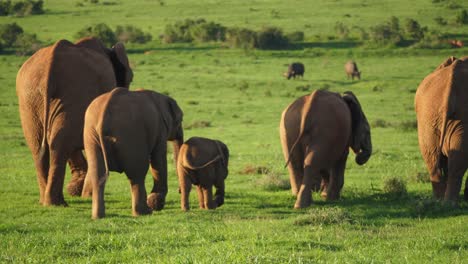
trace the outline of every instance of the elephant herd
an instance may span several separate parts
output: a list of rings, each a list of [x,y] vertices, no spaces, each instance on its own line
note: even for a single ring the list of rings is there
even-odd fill
[[[67,205],[63,195],[64,178],[67,162],[73,175],[66,188],[71,196],[92,196],[92,218],[105,217],[104,190],[109,171],[124,172],[129,180],[132,194],[132,214],[136,216],[163,209],[168,190],[167,177],[167,142],[172,141],[181,197],[181,209],[189,210],[189,195],[192,184],[196,185],[200,209],[213,209],[224,204],[224,181],[228,174],[229,149],[222,141],[198,137],[193,137],[184,142],[182,125],[183,113],[174,98],[155,92],[143,90],[128,91],[133,75],[124,45],[119,43],[110,49],[94,38],[86,38],[73,43],[63,39],[38,51],[24,63],[17,74],[16,85],[21,122],[25,139],[34,159],[40,194],[39,202],[43,205]],[[362,165],[368,161],[372,153],[370,127],[359,101],[351,91],[341,94],[318,90],[294,100],[282,113],[280,124],[280,135],[284,156],[289,172],[292,192],[297,198],[294,208],[305,208],[313,202],[311,192],[321,190],[321,195],[328,200],[338,199],[344,183],[344,171],[349,149],[356,153],[356,163]],[[456,202],[464,174],[468,166],[468,142],[463,129],[468,120],[468,58],[457,59],[452,56],[424,79],[417,91],[415,99],[420,150],[429,170],[435,197]],[[153,188],[148,196],[144,184],[148,168],[153,176]],[[468,200],[468,183],[465,187],[464,198]],[[212,186],[216,186],[216,194],[212,194]]]

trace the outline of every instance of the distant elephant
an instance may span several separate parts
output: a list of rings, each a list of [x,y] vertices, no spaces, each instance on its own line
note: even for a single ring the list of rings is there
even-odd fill
[[[226,145],[220,141],[199,137],[192,137],[183,144],[180,149],[177,166],[181,196],[181,208],[185,211],[189,211],[189,196],[192,184],[197,185],[197,190],[200,208],[205,209],[214,209],[222,205],[224,202],[225,187],[224,182],[228,174],[228,169],[229,151]],[[216,191],[214,200],[213,201],[212,188],[214,184]]]
[[[359,80],[360,80],[361,73],[358,69],[357,64],[353,61],[348,61],[345,65],[345,71],[347,75],[347,79],[352,78],[353,81],[355,77]]]
[[[292,63],[288,66],[288,70],[283,75],[289,80],[292,76],[295,80],[296,76],[300,76],[302,79],[305,71],[305,69],[304,64],[303,64],[299,62],[294,62],[296,63]]]
[[[451,56],[422,81],[417,90],[415,97],[415,109],[417,118],[418,136],[420,150],[430,175],[434,196],[438,199],[444,199],[448,201],[457,202],[464,174],[468,167],[468,133],[465,129],[468,122],[468,56],[460,59]],[[465,183],[464,199],[468,201],[468,179]]]
[[[72,178],[67,188],[70,195],[80,195],[87,168],[87,164],[82,152],[83,146],[83,130],[85,110],[94,98],[111,90],[116,86],[128,87],[133,77],[133,73],[129,66],[127,55],[123,44],[118,43],[111,49],[106,48],[99,40],[92,38],[85,38],[74,44],[66,40],[60,40],[51,46],[40,49],[23,64],[17,75],[16,85],[21,123],[26,141],[31,151],[35,164],[40,193],[40,204],[45,205],[67,205],[63,195],[64,178],[67,160],[71,169]]]
[[[129,91],[124,88],[117,88],[96,98],[89,106],[85,114],[84,135],[84,144],[89,166],[83,190],[83,197],[92,194],[92,215],[93,219],[105,217],[104,194],[105,184],[110,171],[124,172],[130,181],[132,194],[132,212],[134,216],[151,213],[152,209],[161,210],[164,206],[168,189],[167,182],[167,141],[174,141],[174,154],[177,155],[183,142],[183,134],[182,123],[183,113],[173,98],[151,91]],[[155,197],[155,205],[147,204],[145,177],[150,164],[154,182],[152,193]]]
[[[309,95],[302,96],[287,107],[282,114],[280,126],[280,135],[284,157],[289,170],[292,193],[298,197],[293,208],[302,208],[310,206],[312,202],[311,190],[317,191],[322,187],[322,196],[329,200],[339,199],[344,182],[344,170],[350,147],[356,154],[356,163],[361,165],[367,162],[370,157],[372,150],[370,127],[358,100],[352,92],[346,92],[342,95],[328,91],[318,90]]]

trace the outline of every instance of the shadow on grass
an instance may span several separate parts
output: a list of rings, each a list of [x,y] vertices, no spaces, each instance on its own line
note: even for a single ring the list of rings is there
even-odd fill
[[[351,41],[335,41],[313,42],[308,42],[296,43],[292,44],[289,50],[300,50],[312,48],[320,48],[341,49],[346,49],[358,47],[361,43],[354,41],[349,40]]]

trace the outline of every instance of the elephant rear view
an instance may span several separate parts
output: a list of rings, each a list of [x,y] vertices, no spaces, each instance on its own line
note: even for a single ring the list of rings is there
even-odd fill
[[[181,195],[181,208],[186,211],[189,210],[189,195],[192,184],[196,185],[199,201],[200,208],[205,209],[214,209],[224,204],[225,186],[224,182],[228,174],[229,151],[226,145],[222,142],[218,140],[214,140],[200,137],[192,137],[184,143],[181,147],[177,164],[177,170],[179,179],[179,183]],[[216,188],[216,192],[213,200],[212,190],[213,184]]]
[[[350,147],[356,154],[356,163],[361,165],[367,162],[372,152],[370,127],[358,100],[352,92],[346,92],[342,95],[327,91],[317,90],[296,100],[283,111],[280,126],[280,134],[283,152],[289,171],[292,193],[297,196],[295,208],[309,207],[312,202],[312,190],[317,191],[322,188],[322,196],[330,200],[338,199],[344,183],[344,170]]]
[[[468,138],[466,128],[468,124],[468,56],[461,59],[450,57],[425,78],[418,87],[415,97],[415,109],[417,117],[418,137],[420,150],[430,175],[434,196],[438,199],[443,199],[456,202],[460,191],[464,174],[468,167]],[[464,199],[468,201],[468,179],[465,183]]]
[[[26,141],[32,153],[36,168],[40,194],[39,202],[43,205],[66,205],[63,194],[63,189],[66,165],[68,161],[72,174],[72,178],[67,188],[70,195],[80,195],[87,168],[87,163],[82,153],[83,147],[83,134],[84,116],[86,109],[93,99],[117,86],[128,87],[133,77],[123,43],[118,43],[111,49],[106,48],[99,40],[92,38],[85,38],[74,44],[65,40],[60,40],[51,46],[40,49],[23,64],[17,75],[16,85],[21,123]]]
[[[176,158],[183,140],[182,120],[183,114],[175,100],[167,96],[151,91],[129,91],[123,88],[117,88],[96,98],[87,109],[85,117],[84,138],[85,151],[88,159],[89,167],[83,190],[83,196],[89,196],[92,192],[92,218],[100,218],[105,216],[104,197],[104,189],[109,171],[124,172],[129,180],[132,194],[132,212],[134,216],[151,213],[152,209],[161,210],[164,206],[168,189],[167,182],[167,141],[173,141],[174,151],[174,157]],[[151,194],[147,199],[145,185],[145,177],[150,166],[154,184]],[[154,196],[154,203],[150,200]]]

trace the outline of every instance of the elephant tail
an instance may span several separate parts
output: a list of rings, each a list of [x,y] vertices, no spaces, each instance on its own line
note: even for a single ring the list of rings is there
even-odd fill
[[[314,91],[311,95],[307,96],[304,97],[305,102],[301,112],[301,117],[300,128],[298,136],[293,144],[290,149],[289,152],[287,161],[284,167],[287,167],[289,163],[291,160],[291,158],[293,151],[297,145],[300,141],[303,135],[306,128],[306,121],[308,116],[309,116],[312,103],[312,102],[321,91],[317,90],[318,91]]]
[[[198,166],[194,166],[189,162],[186,160],[183,161],[183,166],[189,169],[193,170],[197,170],[205,168],[219,160],[223,160],[223,159],[222,155],[217,155],[217,156],[207,162],[203,164]]]

